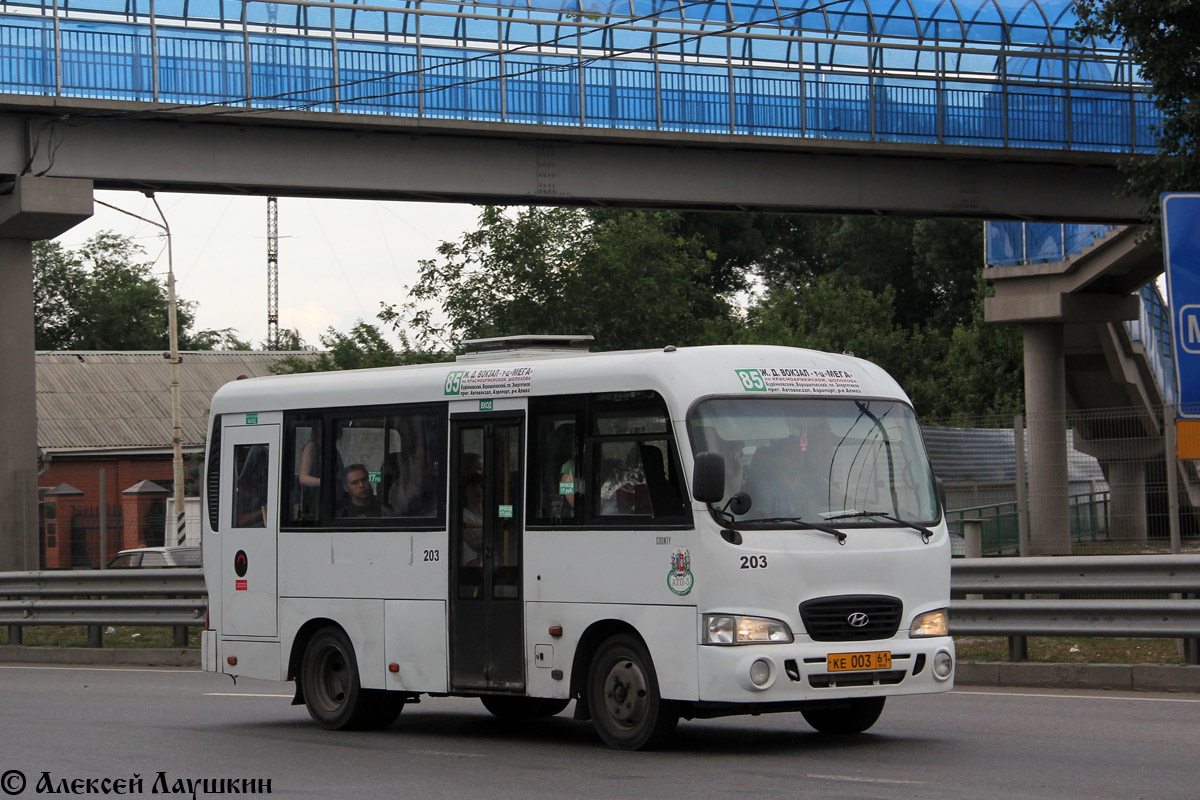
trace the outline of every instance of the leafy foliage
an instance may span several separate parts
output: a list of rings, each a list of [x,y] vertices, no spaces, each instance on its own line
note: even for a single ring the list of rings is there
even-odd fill
[[[979,278],[982,226],[962,221],[653,212],[598,209],[484,207],[477,229],[439,247],[439,258],[421,262],[418,280],[404,305],[384,304],[378,320],[400,334],[401,348],[392,349],[379,326],[360,321],[345,335],[332,329],[320,339],[329,352],[309,361],[281,362],[279,372],[341,369],[446,359],[468,339],[527,333],[592,333],[597,351],[733,342],[778,344],[857,354],[882,365],[906,388],[920,413],[944,417],[1015,411],[1021,406],[1021,347],[1016,332],[982,325],[982,299],[987,290]]]
[[[678,216],[667,212],[589,211],[572,208],[525,208],[511,217],[500,207],[484,207],[477,230],[465,234],[461,242],[444,242],[439,248],[440,259],[421,261],[418,282],[411,289],[411,301],[388,318],[397,326],[409,326],[419,349],[458,348],[463,340],[526,333],[577,333],[594,335],[597,350],[630,349],[705,342],[712,326],[728,323],[731,307],[727,299],[711,289],[712,258],[695,239],[678,235],[673,228]]]
[[[167,290],[154,276],[149,262],[144,261],[145,251],[129,237],[107,231],[98,233],[73,252],[54,241],[36,241],[33,246],[35,325],[35,346],[42,350],[166,350],[169,346],[169,307]],[[179,299],[176,306],[180,350],[207,350],[237,340],[231,329],[191,331],[194,321],[194,304]]]
[[[448,360],[453,358],[452,353],[418,352],[407,346],[407,340],[398,351],[391,346],[379,326],[359,319],[348,333],[341,333],[331,327],[319,340],[326,349],[309,358],[293,355],[285,356],[273,364],[270,371],[274,374],[281,374],[369,368]],[[297,351],[311,349],[306,346],[296,330],[281,332],[281,349]],[[389,319],[386,309],[380,316],[384,320]]]

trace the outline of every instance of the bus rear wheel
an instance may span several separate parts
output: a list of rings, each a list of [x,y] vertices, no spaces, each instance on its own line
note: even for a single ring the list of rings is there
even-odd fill
[[[870,697],[866,698],[851,698],[834,701],[824,701],[811,707],[802,708],[801,712],[807,722],[819,732],[827,734],[846,735],[861,733],[870,728],[880,717],[885,701],[885,697]]]
[[[326,627],[317,632],[310,641],[305,651],[301,668],[301,683],[306,707],[314,721],[329,730],[384,727],[396,719],[404,704],[404,696],[380,690],[366,690],[361,687],[353,646],[344,632],[338,627]]]
[[[606,744],[615,749],[640,750],[661,746],[669,739],[678,722],[679,714],[673,703],[662,699],[652,661],[643,643],[631,635],[619,635],[609,639],[598,650],[592,660],[588,678],[588,706],[597,733]]]
[[[538,698],[496,695],[486,695],[480,698],[485,708],[497,718],[508,721],[516,721],[550,717],[556,715],[566,708],[570,700],[547,698]]]

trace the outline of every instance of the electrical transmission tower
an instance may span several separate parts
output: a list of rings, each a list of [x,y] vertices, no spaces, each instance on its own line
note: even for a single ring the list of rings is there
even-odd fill
[[[278,316],[278,197],[267,197],[267,350],[278,350],[280,346]]]

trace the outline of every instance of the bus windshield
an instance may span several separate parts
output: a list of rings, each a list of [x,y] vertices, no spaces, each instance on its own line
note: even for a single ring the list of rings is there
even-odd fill
[[[688,419],[694,453],[715,452],[724,456],[726,471],[725,500],[738,492],[747,492],[752,502],[748,512],[737,520],[740,527],[788,525],[781,520],[879,527],[915,523],[934,523],[938,517],[936,490],[915,414],[908,405],[892,400],[849,398],[794,398],[764,397],[709,399],[696,404]]]

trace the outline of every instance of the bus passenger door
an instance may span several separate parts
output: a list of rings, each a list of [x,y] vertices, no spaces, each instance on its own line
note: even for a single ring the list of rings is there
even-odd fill
[[[223,493],[221,501],[221,564],[205,565],[205,569],[220,569],[222,573],[222,635],[273,637],[277,635],[277,552],[280,427],[277,423],[225,427],[220,455]]]
[[[516,417],[473,416],[452,422],[452,437],[450,523],[450,596],[451,686],[455,689],[483,689],[520,692],[524,690],[523,605],[521,587],[521,533],[523,529],[522,418]]]

